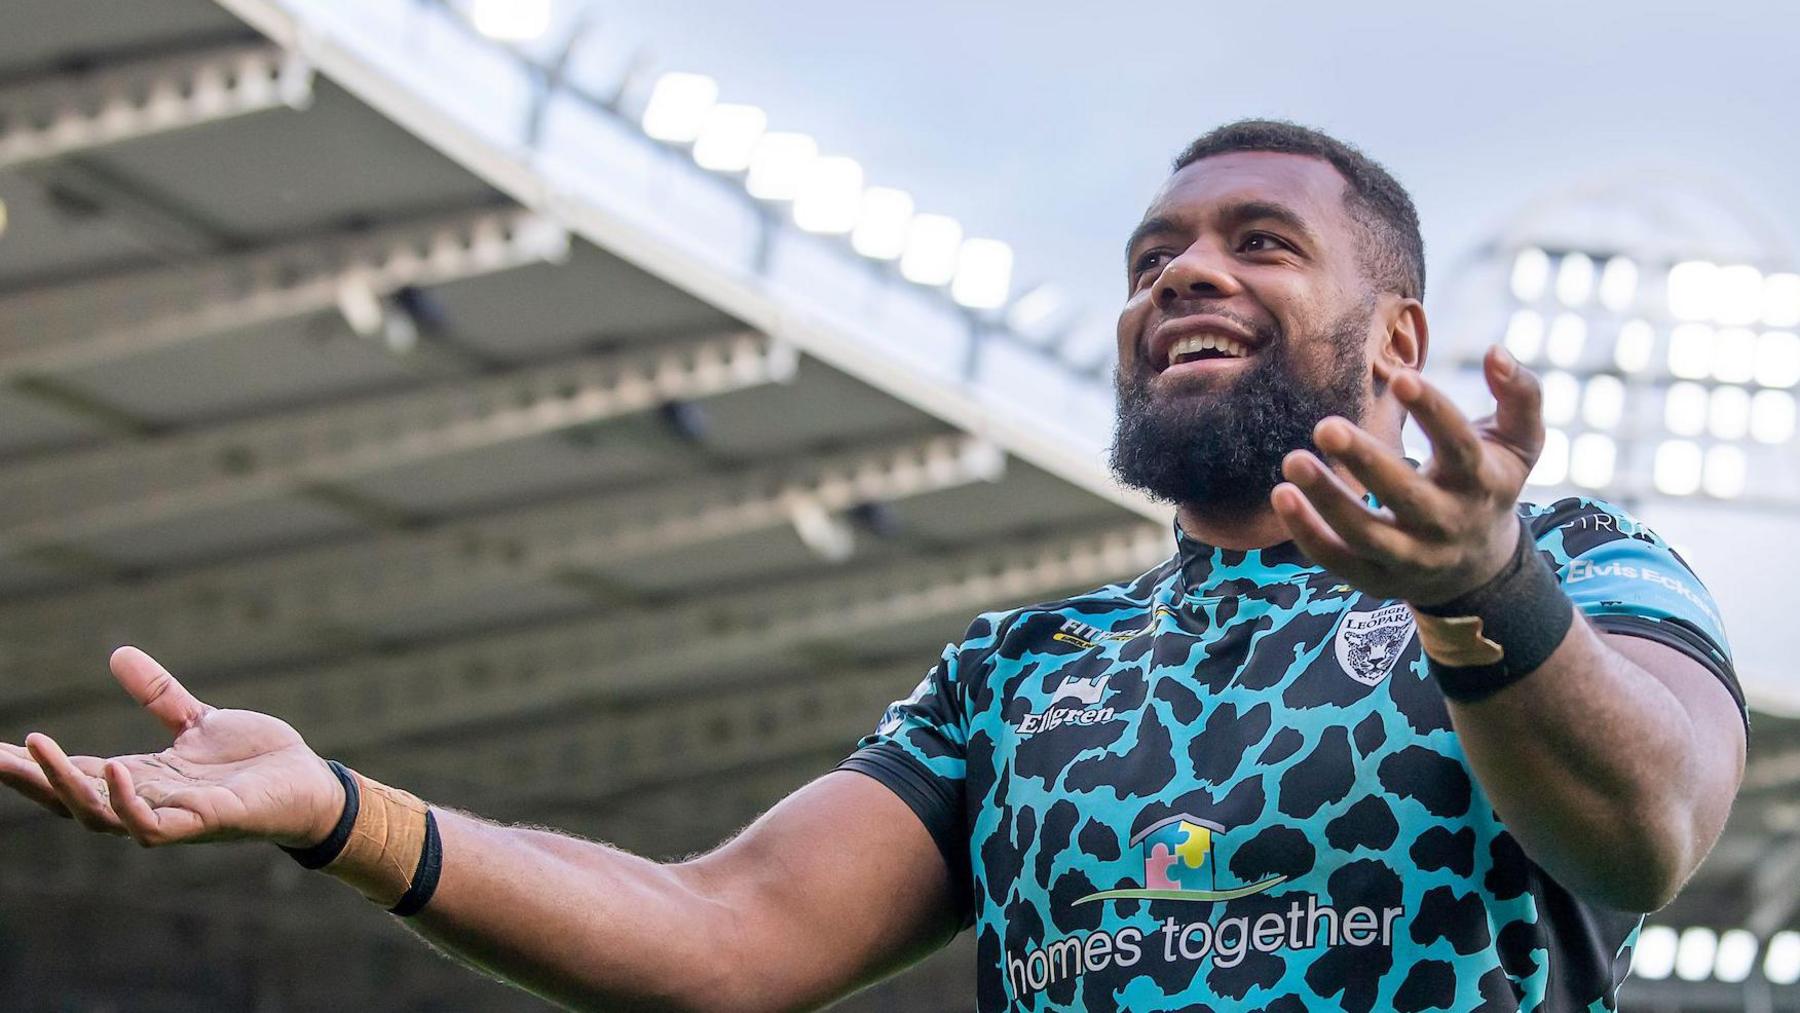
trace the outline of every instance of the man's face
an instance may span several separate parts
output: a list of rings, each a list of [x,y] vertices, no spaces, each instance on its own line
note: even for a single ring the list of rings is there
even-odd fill
[[[1265,505],[1286,452],[1311,445],[1311,430],[1328,413],[1360,421],[1369,395],[1368,345],[1373,335],[1374,293],[1357,260],[1357,243],[1366,241],[1344,204],[1345,181],[1327,161],[1304,156],[1255,152],[1206,157],[1173,174],[1153,201],[1126,249],[1129,296],[1119,320],[1117,381],[1120,418],[1113,449],[1113,467],[1122,480],[1165,500],[1239,516]]]

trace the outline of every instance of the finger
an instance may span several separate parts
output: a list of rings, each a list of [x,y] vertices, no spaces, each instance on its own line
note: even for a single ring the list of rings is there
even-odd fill
[[[83,826],[96,831],[124,834],[124,828],[101,793],[100,783],[83,774],[73,765],[60,747],[46,735],[35,733],[27,737],[26,747],[39,765],[58,799]]]
[[[1396,396],[1416,419],[1432,443],[1436,474],[1448,479],[1451,486],[1473,484],[1477,478],[1481,457],[1481,443],[1477,432],[1449,398],[1414,371],[1406,370],[1397,374],[1391,386]]]
[[[69,818],[72,814],[58,799],[42,769],[23,747],[0,742],[0,782],[37,804],[59,816]]]
[[[104,770],[114,808],[126,830],[135,841],[147,847],[180,842],[197,835],[205,828],[198,814],[178,807],[154,808],[136,792],[129,770],[124,763],[113,761],[106,764]]]
[[[1291,483],[1284,482],[1277,485],[1271,493],[1271,502],[1289,534],[1310,560],[1332,573],[1354,580],[1368,568],[1368,563],[1346,544],[1319,515],[1302,491]]]
[[[1345,467],[1406,525],[1440,534],[1443,530],[1448,513],[1456,509],[1455,501],[1419,473],[1417,469],[1361,428],[1343,419],[1334,417],[1323,420],[1315,430],[1315,441],[1320,448]]]
[[[1545,431],[1542,413],[1542,393],[1538,377],[1531,371],[1521,366],[1503,347],[1497,345],[1490,348],[1484,360],[1484,373],[1490,390],[1497,401],[1491,431],[1494,435],[1521,455],[1528,465],[1534,464],[1543,446]]]
[[[173,734],[178,735],[199,721],[211,708],[199,701],[188,691],[162,666],[144,652],[134,647],[124,646],[114,651],[110,658],[110,668],[115,677],[128,694],[154,716]]]
[[[1404,558],[1404,553],[1410,544],[1410,537],[1396,529],[1392,522],[1374,513],[1337,478],[1319,459],[1304,451],[1294,451],[1283,462],[1283,476],[1298,489],[1313,508],[1348,549],[1372,562],[1382,562]]]

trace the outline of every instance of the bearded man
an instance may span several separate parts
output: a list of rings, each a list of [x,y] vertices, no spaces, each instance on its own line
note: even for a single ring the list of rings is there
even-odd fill
[[[914,961],[969,926],[976,932],[980,1010],[1612,1010],[1643,915],[1667,903],[1717,839],[1742,774],[1748,718],[1711,597],[1666,542],[1602,501],[1517,502],[1544,438],[1536,378],[1497,347],[1482,363],[1497,411],[1473,424],[1419,374],[1428,353],[1422,242],[1411,198],[1387,172],[1348,145],[1295,124],[1244,120],[1203,135],[1182,154],[1127,244],[1128,297],[1118,327],[1116,474],[1176,508],[1176,554],[1141,577],[1062,600],[981,616],[848,758],[709,855],[668,866],[541,830],[505,827],[426,803],[315,756],[291,727],[267,715],[207,708],[143,653],[124,647],[111,660],[118,680],[178,737],[155,756],[69,757],[44,734],[0,751],[0,778],[56,812],[148,845],[247,837],[273,841],[351,884],[459,958],[570,1006],[751,1010],[815,1008]],[[1418,467],[1399,454],[1409,414],[1432,440],[1432,458]]]

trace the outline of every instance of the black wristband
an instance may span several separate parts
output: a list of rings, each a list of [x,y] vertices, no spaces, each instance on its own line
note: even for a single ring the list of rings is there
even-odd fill
[[[440,877],[442,854],[441,842],[434,813],[427,808],[425,842],[410,887],[389,912],[401,917],[407,917],[417,913],[424,908],[435,891]]]
[[[1517,549],[1499,574],[1482,586],[1442,604],[1413,607],[1425,616],[1480,618],[1480,635],[1502,649],[1501,659],[1489,664],[1462,666],[1449,665],[1427,655],[1429,671],[1446,697],[1459,702],[1478,701],[1526,677],[1540,667],[1562,642],[1574,620],[1574,607],[1550,567],[1536,550],[1535,537],[1522,517]]]
[[[345,793],[345,806],[331,833],[322,842],[307,848],[292,848],[280,845],[281,850],[293,857],[302,867],[315,870],[324,867],[337,858],[348,842],[360,808],[360,793],[355,780],[345,766],[334,760],[326,760],[327,764],[343,786]]]

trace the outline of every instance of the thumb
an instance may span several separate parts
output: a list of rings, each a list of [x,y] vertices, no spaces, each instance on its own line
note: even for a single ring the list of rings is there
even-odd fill
[[[128,694],[155,717],[174,735],[178,735],[197,722],[212,709],[198,700],[187,690],[162,666],[147,654],[135,647],[125,646],[114,651],[110,658],[110,667],[113,675]]]
[[[1491,346],[1484,358],[1484,373],[1489,388],[1497,403],[1491,430],[1495,436],[1523,454],[1529,463],[1534,462],[1543,445],[1545,432],[1542,411],[1542,392],[1537,376],[1519,364],[1515,358],[1500,345]]]

